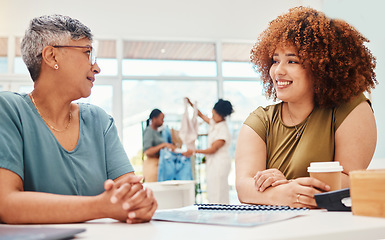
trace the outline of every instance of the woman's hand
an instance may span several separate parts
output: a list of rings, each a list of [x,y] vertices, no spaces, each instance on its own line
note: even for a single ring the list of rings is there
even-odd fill
[[[141,198],[137,198],[138,204],[139,203],[136,208],[131,207],[128,211],[128,217],[126,221],[128,223],[136,223],[149,222],[154,214],[158,206],[157,202],[155,198],[151,189],[147,188],[142,190],[146,191],[145,192],[145,195]]]
[[[184,155],[182,156],[188,157],[192,156],[194,154],[194,150],[190,149],[189,149],[181,154]]]
[[[168,142],[164,143],[163,142],[163,147],[161,148],[167,147],[165,148],[169,148],[172,152],[173,151],[176,149],[176,146],[170,143],[166,143]]]
[[[185,98],[191,107],[193,107],[193,105],[189,98],[187,97],[185,97]]]
[[[310,208],[316,208],[317,204],[313,195],[328,191],[330,190],[330,186],[322,182],[317,179],[309,177],[304,177],[302,178],[298,178],[289,182],[292,184],[298,184],[295,192],[296,194],[295,201],[294,205],[306,206]]]
[[[136,176],[132,174],[130,174],[120,179],[116,182],[108,179],[105,183],[105,189],[109,196],[109,201],[116,206],[120,206],[121,212],[118,217],[113,217],[121,221],[125,221],[128,223],[137,223],[146,222],[150,221],[157,208],[157,202],[153,195],[151,189],[144,189],[142,184],[140,183],[141,177]]]
[[[314,198],[314,195],[330,190],[330,187],[324,183],[314,178],[308,177],[304,177],[302,178],[298,178],[294,180],[287,181],[286,184],[282,184],[272,188],[268,188],[265,192],[274,191],[273,199],[271,204],[286,205],[292,207],[298,207],[317,208],[317,204]]]
[[[273,168],[274,169],[269,169],[261,171],[258,171],[257,174],[253,177],[255,181],[255,189],[261,192],[265,191],[265,189],[271,186],[277,186],[281,184],[287,183],[288,181],[281,171],[277,169]]]

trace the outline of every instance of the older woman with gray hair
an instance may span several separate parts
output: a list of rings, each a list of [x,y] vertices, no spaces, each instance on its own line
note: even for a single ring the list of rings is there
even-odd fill
[[[144,189],[140,182],[142,177],[134,175],[134,171],[118,137],[114,120],[100,108],[89,104],[73,103],[76,99],[89,96],[96,76],[101,71],[95,60],[92,44],[92,35],[90,29],[75,19],[60,15],[37,17],[31,21],[21,44],[22,55],[34,83],[34,90],[29,94],[22,94],[7,92],[0,92],[0,222],[9,223],[59,223],[78,222],[101,218],[112,218],[129,223],[147,222],[151,219],[157,207],[157,203],[150,189]]]

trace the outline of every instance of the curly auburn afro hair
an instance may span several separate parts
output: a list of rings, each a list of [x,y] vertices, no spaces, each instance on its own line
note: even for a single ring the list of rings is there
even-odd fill
[[[252,49],[250,58],[254,66],[255,70],[261,73],[265,92],[268,97],[276,99],[277,97],[273,82],[269,74],[273,56],[275,49],[279,46],[294,46],[298,51],[298,55],[303,66],[309,69],[313,77],[314,85],[314,100],[315,104],[321,107],[333,107],[348,101],[355,96],[362,92],[371,90],[377,83],[376,77],[374,71],[376,64],[375,58],[364,44],[369,41],[354,28],[343,20],[327,18],[323,13],[308,7],[297,7],[290,9],[288,13],[282,15],[270,22],[269,26],[259,37],[256,43]]]

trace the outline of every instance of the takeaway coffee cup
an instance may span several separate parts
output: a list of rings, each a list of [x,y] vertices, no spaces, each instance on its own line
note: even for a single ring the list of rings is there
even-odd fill
[[[332,191],[341,189],[341,173],[343,169],[343,167],[338,163],[340,162],[312,162],[308,168],[308,171],[311,177],[315,178],[329,185],[331,189],[329,190]]]

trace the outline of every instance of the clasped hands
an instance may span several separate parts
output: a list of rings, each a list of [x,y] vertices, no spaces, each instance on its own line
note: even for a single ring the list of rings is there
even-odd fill
[[[255,189],[260,192],[264,192],[266,190],[271,187],[277,187],[279,192],[278,200],[279,204],[288,205],[294,207],[303,207],[316,208],[317,206],[314,198],[314,194],[325,192],[330,190],[330,186],[322,182],[317,179],[309,177],[303,177],[291,180],[287,180],[283,173],[277,169],[266,169],[268,170],[258,171],[253,178],[254,179]]]
[[[158,205],[151,189],[143,187],[141,183],[142,177],[131,174],[127,174],[116,181],[110,180],[106,180],[104,185],[106,197],[109,205],[111,205],[111,211],[109,214],[112,218],[129,223],[141,223],[150,221],[157,208]]]

